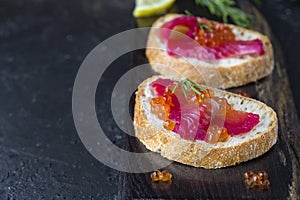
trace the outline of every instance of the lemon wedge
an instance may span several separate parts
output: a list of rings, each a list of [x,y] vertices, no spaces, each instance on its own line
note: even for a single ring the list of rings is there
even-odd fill
[[[136,0],[135,3],[135,8],[133,12],[134,17],[145,17],[155,15],[163,12],[169,8],[174,4],[175,0]]]

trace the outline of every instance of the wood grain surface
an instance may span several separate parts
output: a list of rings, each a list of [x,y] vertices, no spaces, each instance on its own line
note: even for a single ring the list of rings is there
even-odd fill
[[[272,149],[261,157],[252,160],[233,167],[215,170],[210,170],[188,166],[175,162],[168,166],[166,169],[173,174],[172,183],[152,183],[148,173],[137,174],[123,173],[120,175],[118,199],[122,199],[299,199],[300,182],[299,158],[300,160],[300,140],[299,123],[291,93],[285,67],[283,55],[279,45],[273,36],[269,26],[263,17],[252,4],[247,1],[240,1],[241,8],[249,13],[253,14],[255,18],[252,28],[269,36],[273,44],[275,57],[275,69],[271,75],[255,83],[241,87],[231,89],[231,91],[242,90],[250,94],[250,96],[264,102],[275,110],[278,116],[279,122],[279,137],[278,141]],[[250,170],[257,171],[261,169],[267,171],[269,175],[269,179],[271,183],[271,189],[264,191],[253,189],[250,190],[246,189],[243,183],[243,172]],[[128,148],[133,151],[146,152],[147,150],[134,138],[130,137],[128,140]],[[147,63],[143,50],[133,52],[132,63],[136,65]],[[194,13],[200,15],[199,10]],[[130,106],[133,107],[133,101],[132,101]],[[191,12],[195,9],[191,7]],[[184,4],[183,2],[178,4]]]

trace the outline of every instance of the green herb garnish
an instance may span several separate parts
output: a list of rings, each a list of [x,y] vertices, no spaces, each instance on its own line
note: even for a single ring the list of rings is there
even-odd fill
[[[207,26],[208,25],[204,22],[201,23],[197,21],[197,24],[203,33],[205,30],[208,30],[209,32],[213,32],[213,29],[211,27]]]
[[[218,17],[222,18],[222,19],[224,23],[228,23],[228,18],[230,18],[233,22],[234,23],[239,26],[249,28],[251,22],[253,18],[252,16],[235,7],[232,7],[236,4],[234,0],[195,0],[195,4],[208,8],[211,14],[215,15]]]
[[[187,16],[196,16],[194,14],[187,10],[184,11]]]
[[[194,82],[187,78],[182,78],[175,86],[172,91],[173,95],[180,84],[180,86],[181,86],[185,97],[187,97],[187,91],[188,89],[192,89],[196,94],[201,95],[201,92],[199,91],[207,92],[207,89],[204,88],[200,85]]]
[[[202,22],[196,21],[197,25],[198,25],[202,32],[204,32],[204,30],[208,30],[210,32],[214,31],[213,30],[211,27],[207,26],[208,25],[204,22]],[[187,16],[196,16],[194,14],[187,10],[184,11]]]

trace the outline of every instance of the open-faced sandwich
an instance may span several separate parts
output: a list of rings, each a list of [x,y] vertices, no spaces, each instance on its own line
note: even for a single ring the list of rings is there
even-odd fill
[[[273,51],[270,41],[266,36],[255,31],[246,29],[236,26],[217,22],[198,17],[175,14],[169,14],[160,18],[154,23],[149,35],[146,52],[146,55],[153,69],[163,75],[176,77],[183,76],[200,83],[204,83],[208,81],[211,83],[223,83],[216,86],[227,88],[243,85],[257,80],[268,75],[272,72],[274,66]],[[158,34],[158,28],[162,28],[162,34]],[[169,67],[162,67],[156,64],[161,64]],[[217,75],[211,70],[218,70]],[[191,41],[185,39],[189,37]],[[184,34],[186,37],[179,36]]]
[[[136,137],[151,151],[158,152],[164,157],[185,164],[197,167],[212,168],[219,168],[234,165],[257,157],[268,151],[277,142],[277,131],[278,127],[276,114],[270,107],[256,100],[228,92],[199,85],[190,80],[185,78],[178,81],[160,76],[153,76],[140,84],[136,93],[136,101],[134,115],[134,124]]]

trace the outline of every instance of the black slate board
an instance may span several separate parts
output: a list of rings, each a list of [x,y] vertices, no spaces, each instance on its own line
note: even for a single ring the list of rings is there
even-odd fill
[[[166,169],[173,174],[172,184],[160,184],[152,183],[148,173],[142,174],[138,174],[122,173],[120,177],[118,199],[184,199],[279,199],[299,199],[299,192],[300,188],[299,179],[300,175],[299,166],[300,151],[299,128],[299,124],[291,92],[290,92],[288,80],[281,50],[276,40],[273,36],[266,21],[253,5],[246,1],[240,1],[241,8],[255,16],[255,21],[252,28],[261,32],[267,35],[271,38],[275,53],[275,68],[272,75],[257,82],[246,86],[232,89],[231,90],[242,90],[249,93],[252,97],[264,102],[273,108],[277,113],[279,121],[279,139],[275,146],[268,152],[264,155],[256,159],[243,163],[238,166],[215,170],[209,170],[191,167],[174,162]],[[269,174],[271,183],[271,187],[268,191],[248,190],[243,186],[243,173],[248,170],[256,171],[261,169],[266,170]],[[186,2],[180,2],[174,7],[188,9],[194,13],[211,18],[208,14],[206,10],[198,8]],[[148,62],[142,50],[133,52],[132,60],[133,66]],[[135,139],[129,137],[128,148],[134,151],[143,152],[147,150]],[[155,19],[149,19],[150,22]]]

